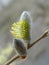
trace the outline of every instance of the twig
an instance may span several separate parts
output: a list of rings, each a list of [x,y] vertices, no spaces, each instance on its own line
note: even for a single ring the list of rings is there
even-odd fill
[[[28,49],[29,49],[42,39],[48,36],[49,34],[49,30],[46,30],[44,34],[36,40],[31,44],[29,45]]]
[[[29,49],[42,39],[48,36],[49,34],[49,30],[47,30],[42,36],[35,41],[30,45],[29,46],[27,49]],[[13,57],[8,61],[6,61],[8,62],[3,65],[8,65],[17,59],[21,57],[19,56],[15,56]]]
[[[8,65],[14,61],[15,60],[19,58],[21,56],[14,55],[16,56],[13,57],[8,61],[3,65]]]

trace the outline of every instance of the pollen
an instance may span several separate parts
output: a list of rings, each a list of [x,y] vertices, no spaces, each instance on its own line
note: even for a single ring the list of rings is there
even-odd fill
[[[30,26],[28,22],[23,20],[22,21],[18,21],[18,22],[12,24],[11,31],[10,31],[15,38],[21,38],[27,40],[31,39],[30,38]]]

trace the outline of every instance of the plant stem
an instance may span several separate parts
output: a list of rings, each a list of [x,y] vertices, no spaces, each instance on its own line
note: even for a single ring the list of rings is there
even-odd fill
[[[21,56],[14,55],[16,56],[13,57],[8,61],[3,65],[8,65],[12,63],[12,62],[20,57]]]
[[[43,35],[36,40],[31,44],[29,45],[28,49],[29,49],[33,46],[38,42],[44,38],[48,36],[49,32],[49,30],[47,30]]]
[[[49,34],[49,30],[47,30],[43,35],[36,40],[31,44],[29,45],[27,49],[29,49],[42,39],[48,36]],[[8,65],[17,59],[21,57],[19,56],[15,56],[13,57],[8,61],[6,61],[8,62],[3,65]]]

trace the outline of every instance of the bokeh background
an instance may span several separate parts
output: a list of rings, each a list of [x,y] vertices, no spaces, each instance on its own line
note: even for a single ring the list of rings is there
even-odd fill
[[[19,20],[20,16],[23,11],[28,11],[31,15],[32,19],[31,30],[31,41],[29,42],[33,42],[34,41],[43,34],[45,30],[49,29],[49,0],[0,0],[0,65],[5,65],[3,64],[16,54],[14,50],[13,49],[12,42],[13,44],[13,37],[11,33],[10,32],[10,28],[13,22],[15,22]],[[39,44],[37,44],[29,50],[28,51],[28,55],[27,59],[23,61],[19,59],[15,61],[11,64],[9,65],[49,65],[49,35],[48,37],[44,39],[39,42],[37,43]]]

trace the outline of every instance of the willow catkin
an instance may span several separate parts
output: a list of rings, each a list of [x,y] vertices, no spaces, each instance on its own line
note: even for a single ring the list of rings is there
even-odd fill
[[[24,42],[23,41],[30,41],[30,18],[29,18],[29,15],[28,12],[23,12],[21,17],[21,16],[19,21],[12,24],[11,31],[10,32],[11,32],[15,39],[14,39],[14,46],[17,51],[20,55],[26,55],[26,47],[25,47],[24,43],[26,44],[27,42],[26,43]],[[22,41],[22,40],[24,40]]]

